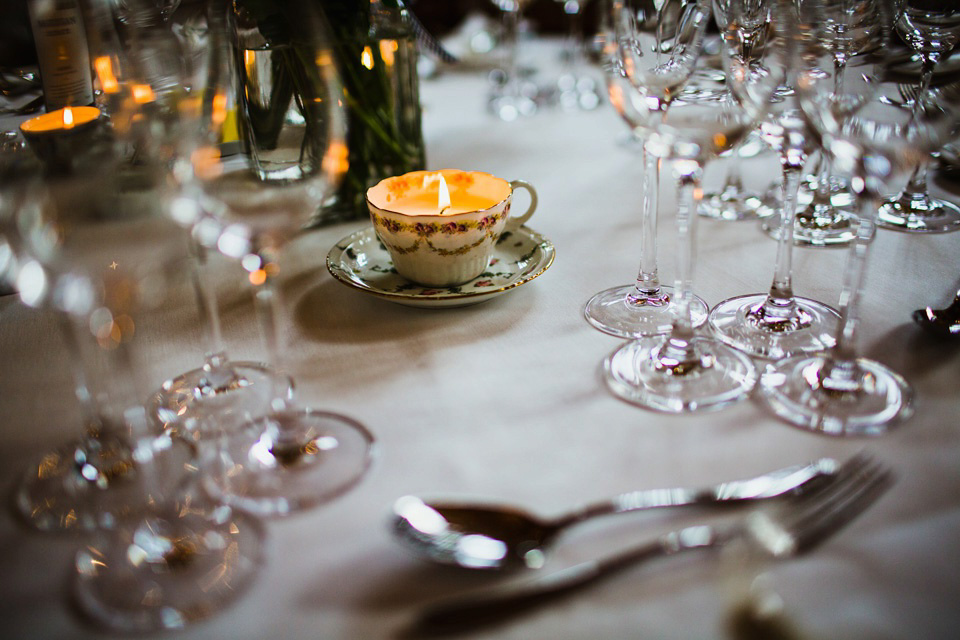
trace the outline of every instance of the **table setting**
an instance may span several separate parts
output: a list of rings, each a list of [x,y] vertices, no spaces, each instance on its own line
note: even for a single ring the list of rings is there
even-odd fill
[[[0,512],[0,618],[8,637],[473,638],[952,638],[956,635],[960,512],[959,235],[951,218],[960,196],[950,148],[960,134],[960,104],[951,55],[960,37],[960,10],[916,0],[697,0],[498,3],[503,32],[472,14],[448,38],[432,33],[425,1],[315,2],[80,0],[94,98],[23,112],[20,92],[4,105],[0,154],[0,466],[5,508]],[[482,25],[497,56],[457,66],[473,25]],[[558,31],[537,31],[544,4],[563,18]]]

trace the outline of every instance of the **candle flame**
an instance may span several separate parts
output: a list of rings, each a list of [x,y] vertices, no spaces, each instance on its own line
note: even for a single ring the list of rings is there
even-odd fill
[[[442,173],[439,172],[434,174],[429,174],[424,177],[422,188],[426,189],[436,183],[438,183],[438,197],[437,204],[438,212],[441,213],[445,210],[451,207],[451,201],[448,186]]]
[[[369,70],[372,70],[374,62],[371,48],[367,45],[363,50],[361,56],[361,64]]]
[[[100,56],[94,60],[94,67],[103,92],[108,94],[117,92],[119,87],[118,81],[114,73],[111,59],[106,56]]]
[[[69,107],[64,107],[62,114],[62,123],[64,129],[71,129],[74,124],[73,110]]]

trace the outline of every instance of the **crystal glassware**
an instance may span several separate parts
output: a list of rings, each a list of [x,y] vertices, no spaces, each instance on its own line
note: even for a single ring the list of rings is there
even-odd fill
[[[756,125],[768,107],[774,90],[780,83],[774,74],[785,67],[782,59],[766,68],[753,65],[740,33],[730,29],[722,34],[724,69],[727,77],[755,73],[772,76],[771,81],[751,83],[750,89],[735,93],[736,100],[723,100],[714,104],[678,99],[652,129],[646,144],[648,152],[670,161],[683,195],[677,217],[679,231],[677,295],[679,306],[669,335],[637,339],[615,350],[604,362],[605,381],[612,392],[621,398],[646,408],[675,413],[716,409],[746,398],[758,378],[755,366],[746,355],[714,339],[695,333],[689,308],[690,286],[694,256],[696,210],[701,190],[700,183],[704,162],[738,144]],[[639,68],[634,57],[648,55],[652,48],[631,27],[630,12],[624,17],[622,5],[614,3],[611,7],[620,27],[618,35],[628,44],[620,47],[628,73]],[[652,78],[638,75],[631,79],[637,84],[647,84],[674,69],[696,64],[703,39],[673,49],[649,72]],[[764,46],[784,57],[788,54],[787,21],[783,19],[785,4],[773,3],[761,18],[768,34]],[[691,29],[698,20],[709,20],[710,8],[708,3],[686,3],[677,23]],[[747,9],[737,0],[729,8],[735,15]],[[652,51],[663,51],[654,44]]]
[[[204,212],[218,231],[211,239],[213,248],[240,261],[255,292],[255,305],[263,330],[268,359],[279,372],[288,370],[281,359],[286,353],[280,328],[281,304],[276,282],[280,269],[278,257],[289,240],[306,224],[332,193],[346,169],[345,113],[328,30],[314,4],[289,1],[274,3],[268,12],[252,11],[243,3],[236,3],[229,15],[233,37],[231,49],[216,47],[209,66],[217,71],[207,88],[213,109],[222,108],[232,87],[236,87],[243,149],[233,156],[222,156],[213,148],[195,154],[194,183],[202,193]],[[369,468],[374,439],[362,425],[347,416],[293,405],[285,383],[273,390],[269,412],[235,429],[223,443],[211,468],[217,471],[204,476],[207,491],[228,503],[262,515],[284,515],[333,499],[357,483]],[[254,101],[249,89],[256,84],[261,59],[268,61],[273,72],[291,84],[286,100],[270,107],[302,124],[281,134],[263,124],[276,120]],[[212,119],[222,125],[225,117]]]
[[[584,47],[582,27],[583,8],[590,0],[556,0],[561,6],[567,22],[567,41],[562,54],[563,70],[557,81],[557,101],[561,108],[567,111],[586,110],[596,109],[601,103],[600,90],[595,79],[589,73],[585,73],[584,60]]]
[[[734,149],[723,155],[727,158],[725,178],[719,190],[713,191],[709,190],[705,191],[698,210],[699,214],[708,218],[725,221],[755,220],[773,215],[775,210],[762,193],[747,189],[744,184],[740,164],[741,160],[753,157],[762,152],[764,145],[759,135],[755,132],[746,138]],[[712,6],[714,18],[721,32],[734,28],[746,38],[757,38],[756,24],[740,23],[730,26],[729,0],[713,0]],[[730,97],[723,71],[719,69],[717,80],[721,87],[720,96]]]
[[[880,362],[856,355],[856,340],[867,257],[876,227],[876,215],[884,183],[898,174],[911,171],[956,130],[958,89],[932,94],[912,111],[890,99],[900,93],[897,85],[882,81],[887,68],[885,57],[892,48],[893,7],[887,3],[870,3],[876,22],[869,35],[876,43],[848,59],[845,70],[837,69],[831,60],[831,44],[839,34],[825,29],[833,12],[846,10],[846,3],[827,0],[801,8],[801,42],[803,67],[796,84],[802,109],[834,159],[834,166],[849,176],[856,192],[859,215],[856,240],[851,247],[841,295],[840,318],[834,347],[824,354],[787,358],[769,366],[761,379],[759,399],[784,421],[804,429],[835,436],[881,435],[910,416],[913,410],[911,387],[904,378]]]
[[[3,279],[18,291],[21,301],[43,313],[55,313],[64,347],[68,350],[75,395],[80,409],[77,439],[45,452],[28,466],[13,495],[14,506],[24,522],[41,531],[86,531],[113,526],[132,501],[128,488],[136,485],[136,468],[131,462],[129,442],[104,424],[99,403],[100,393],[94,385],[99,378],[90,371],[89,360],[81,350],[85,343],[80,325],[90,308],[89,283],[70,274],[51,270],[29,254],[28,243],[31,238],[26,216],[36,212],[42,199],[42,183],[37,179],[42,169],[38,159],[17,135],[18,143],[5,146],[0,163],[0,260]]]
[[[664,118],[674,98],[690,79],[695,70],[694,60],[684,59],[683,64],[666,66],[665,56],[641,55],[631,48],[702,47],[708,20],[699,20],[680,30],[682,13],[689,8],[677,1],[660,6],[651,0],[608,3],[602,16],[603,60],[611,104],[631,128],[634,138],[645,142],[658,120]],[[594,327],[611,335],[626,338],[665,334],[670,331],[677,308],[677,300],[672,287],[661,285],[657,265],[657,234],[661,159],[641,146],[643,169],[641,213],[640,269],[635,283],[608,288],[596,294],[584,306],[584,318]],[[688,303],[692,324],[699,327],[706,320],[707,304],[692,294]]]
[[[138,501],[141,468],[132,457],[131,438],[123,423],[110,416],[104,402],[111,390],[94,366],[87,328],[92,325],[97,277],[81,273],[56,252],[58,233],[42,234],[65,225],[55,221],[63,200],[87,198],[87,180],[98,178],[101,159],[109,167],[117,153],[107,133],[107,119],[101,115],[83,127],[82,144],[56,143],[62,132],[52,131],[35,138],[26,146],[18,145],[3,155],[4,187],[1,199],[13,206],[0,206],[8,269],[6,276],[14,279],[22,301],[28,306],[55,313],[75,384],[74,390],[80,411],[77,439],[45,452],[29,464],[12,497],[16,509],[27,524],[41,531],[88,531],[116,526],[120,518]],[[105,182],[108,186],[124,180],[123,190],[137,181],[126,172]],[[77,217],[96,213],[77,205]],[[184,455],[182,447],[168,449],[174,457]]]
[[[794,219],[793,241],[800,246],[826,247],[847,245],[854,241],[857,231],[858,218],[848,182],[843,176],[837,175],[833,168],[834,159],[828,152],[820,156],[815,178],[810,184],[810,202],[799,208]],[[858,55],[867,54],[874,43],[878,27],[878,0],[852,0],[822,12],[825,23],[821,31],[823,35],[822,42],[832,56],[833,74],[842,83],[849,60]],[[778,237],[780,233],[780,219],[766,219],[761,225],[771,236]]]
[[[708,322],[713,334],[727,344],[754,356],[776,359],[804,353],[820,351],[833,346],[838,314],[832,307],[816,300],[794,296],[792,265],[794,219],[797,209],[797,193],[809,152],[814,148],[814,135],[810,131],[796,99],[796,89],[792,83],[796,75],[792,67],[773,70],[772,66],[778,64],[792,65],[794,61],[780,56],[777,50],[768,51],[762,40],[745,48],[744,57],[753,65],[774,72],[731,74],[728,81],[734,94],[739,95],[757,90],[750,83],[765,84],[776,78],[784,78],[785,82],[778,87],[768,115],[760,127],[764,139],[778,151],[782,173],[781,221],[777,249],[773,281],[768,292],[737,296],[718,303],[710,312]],[[762,13],[767,8],[762,4],[749,6],[752,12]],[[750,25],[756,19],[737,20]]]
[[[931,86],[936,67],[953,50],[960,38],[960,6],[954,3],[933,3],[920,0],[902,0],[898,6],[896,29],[902,39],[921,59],[921,72],[918,87],[910,98],[914,105],[920,104]],[[883,203],[878,214],[880,227],[914,233],[934,233],[960,230],[960,207],[949,201],[931,196],[928,189],[927,177],[931,162],[928,160],[920,165],[913,173],[906,187],[896,196]]]
[[[140,632],[182,627],[226,607],[252,582],[263,556],[263,528],[254,517],[216,503],[193,491],[194,448],[159,431],[143,406],[147,361],[144,353],[152,312],[162,311],[167,291],[182,275],[190,252],[187,234],[167,215],[172,198],[169,149],[183,131],[180,126],[188,111],[180,85],[177,47],[168,29],[117,20],[115,4],[96,1],[85,6],[103,113],[88,146],[77,147],[69,165],[48,166],[38,176],[30,204],[20,209],[17,222],[25,251],[60,287],[60,295],[70,299],[82,354],[99,374],[98,424],[126,446],[124,458],[113,461],[123,479],[104,493],[125,498],[109,527],[86,541],[75,560],[75,601],[87,616],[113,631]]]
[[[209,423],[210,414],[221,414],[228,404],[233,415],[251,417],[267,412],[274,393],[285,385],[292,394],[292,379],[261,363],[230,360],[223,338],[215,283],[211,281],[208,246],[214,245],[222,230],[216,220],[204,210],[204,198],[197,184],[193,157],[197,150],[217,147],[222,126],[213,120],[223,115],[223,110],[208,104],[192,111],[189,126],[182,126],[179,141],[173,148],[176,168],[172,173],[180,190],[171,207],[171,217],[191,232],[194,259],[191,263],[191,279],[203,329],[206,348],[202,365],[167,379],[149,400],[148,409],[168,430],[192,439],[202,439],[202,426]],[[210,31],[208,12],[196,11],[177,24],[178,42],[183,52],[181,84],[189,95],[202,96],[212,72],[208,65],[209,47],[222,35]],[[271,109],[267,97],[284,93],[271,83],[274,79],[268,57],[256,58],[258,77],[264,85],[256,87],[256,96],[266,96],[264,109]],[[288,131],[302,129],[303,123],[292,117],[285,124]]]
[[[530,0],[492,0],[502,14],[502,31],[498,46],[501,50],[502,60],[500,67],[491,77],[493,84],[488,100],[488,110],[501,120],[510,121],[534,115],[538,111],[537,95],[538,91],[535,85],[524,80],[524,72],[519,63],[520,32],[522,9]]]

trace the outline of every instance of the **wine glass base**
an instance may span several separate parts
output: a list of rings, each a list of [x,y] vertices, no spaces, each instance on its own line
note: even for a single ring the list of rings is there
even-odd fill
[[[634,338],[670,333],[676,306],[673,301],[673,288],[662,285],[661,290],[670,298],[666,304],[652,304],[641,301],[633,302],[637,287],[631,284],[612,288],[602,291],[592,297],[584,307],[584,316],[588,323],[602,332],[621,338]],[[698,327],[706,321],[708,308],[705,302],[697,296],[693,296],[690,311],[694,327]]]
[[[603,364],[605,382],[613,394],[628,402],[658,412],[673,413],[716,410],[745,399],[758,379],[756,367],[747,356],[713,339],[697,337],[692,340],[700,355],[700,363],[682,374],[671,373],[655,368],[655,354],[665,342],[666,337],[649,337],[626,343],[606,358]]]
[[[29,466],[14,496],[14,504],[18,513],[27,524],[40,531],[88,531],[113,528],[131,505],[140,504],[144,499],[139,469],[133,458],[129,440],[104,434],[97,438],[89,438],[68,444],[42,455],[40,459]],[[170,443],[160,451],[154,462],[164,469],[164,476],[180,483],[190,474],[196,457],[193,447],[183,442]]]
[[[282,516],[332,500],[356,485],[369,469],[372,459],[374,438],[360,423],[341,415],[309,409],[289,409],[262,417],[248,424],[241,433],[226,438],[220,453],[220,463],[205,476],[204,484],[210,494],[228,504],[262,516]]]
[[[198,511],[193,508],[166,511],[161,515],[148,516],[106,534],[100,542],[84,546],[75,559],[76,574],[75,595],[80,609],[96,623],[112,630],[128,633],[181,629],[221,610],[239,597],[253,581],[263,561],[265,533],[257,518],[221,505]]]
[[[794,235],[794,245],[799,246],[822,247],[849,245],[856,238],[858,219],[853,213],[838,211],[827,221],[809,221],[799,218],[795,218]],[[761,225],[762,229],[774,239],[779,239],[781,220],[778,215],[762,220]]]
[[[713,334],[724,343],[756,357],[776,359],[820,351],[830,348],[835,344],[835,336],[839,318],[837,311],[827,305],[811,299],[798,297],[794,299],[797,306],[795,314],[786,322],[764,324],[753,319],[750,311],[762,306],[767,299],[767,294],[752,294],[732,298],[719,303],[710,312],[708,322]]]
[[[230,361],[224,367],[234,373],[230,380],[221,386],[212,386],[209,382],[209,374],[202,368],[192,370],[164,382],[148,403],[148,412],[164,425],[164,429],[180,436],[195,440],[201,437],[204,427],[204,419],[215,414],[218,420],[217,429],[229,428],[267,413],[278,389],[286,389],[285,397],[291,400],[293,392],[293,379],[259,363],[242,361],[238,362]],[[224,424],[231,419],[236,425]]]
[[[921,212],[906,211],[898,202],[887,202],[880,207],[878,215],[878,225],[883,228],[910,233],[946,233],[960,230],[960,207],[948,201],[932,198],[928,200],[931,207]]]
[[[873,436],[882,434],[912,415],[912,390],[908,383],[899,375],[878,362],[862,358],[849,363],[851,374],[834,383],[835,376],[830,373],[835,364],[828,355],[800,357],[768,365],[761,378],[758,396],[759,401],[785,422],[803,429],[833,436]]]
[[[706,193],[701,201],[698,210],[698,214],[703,217],[723,221],[755,220],[770,217],[777,211],[776,207],[766,200],[761,194],[738,190],[729,186],[719,193]]]

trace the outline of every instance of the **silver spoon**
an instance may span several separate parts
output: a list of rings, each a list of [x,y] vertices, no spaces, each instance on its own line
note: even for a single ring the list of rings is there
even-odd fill
[[[554,519],[541,519],[515,507],[500,505],[484,505],[449,502],[426,502],[414,496],[404,496],[395,501],[392,528],[399,540],[416,553],[439,563],[473,569],[492,569],[538,568],[544,564],[546,547],[566,528],[599,516],[666,507],[739,503],[801,493],[837,471],[839,464],[831,458],[823,458],[807,464],[779,469],[754,478],[723,483],[711,487],[696,489],[677,488],[644,490],[622,494],[601,502],[585,506]]]
[[[935,334],[943,336],[960,336],[960,291],[958,291],[950,305],[944,309],[934,309],[930,307],[914,311],[913,318],[921,327]]]

